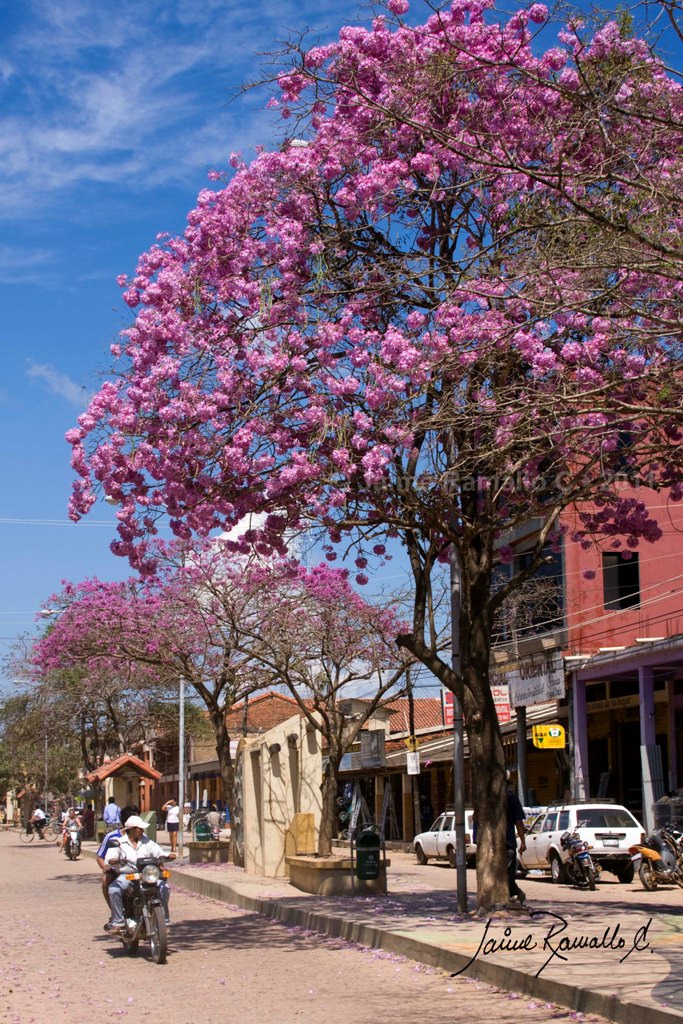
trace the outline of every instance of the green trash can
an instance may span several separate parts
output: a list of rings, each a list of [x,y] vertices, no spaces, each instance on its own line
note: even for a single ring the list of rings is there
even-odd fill
[[[156,811],[150,811],[148,812],[143,812],[140,816],[145,823],[145,833],[150,840],[157,841],[157,816]]]
[[[380,876],[382,843],[380,830],[377,826],[367,825],[360,830],[356,840],[356,875],[359,880],[377,880]]]
[[[207,821],[199,821],[195,828],[195,840],[198,842],[207,842],[211,840],[212,836],[212,831],[211,827]]]

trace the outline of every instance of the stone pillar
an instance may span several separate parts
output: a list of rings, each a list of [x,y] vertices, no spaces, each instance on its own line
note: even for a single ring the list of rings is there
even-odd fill
[[[572,734],[574,754],[574,799],[581,800],[590,797],[589,788],[588,744],[587,725],[586,686],[584,680],[579,680],[576,673],[574,673],[572,687]]]

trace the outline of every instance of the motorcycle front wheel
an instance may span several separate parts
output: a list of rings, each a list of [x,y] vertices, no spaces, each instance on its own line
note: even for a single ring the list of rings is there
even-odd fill
[[[645,889],[649,891],[655,891],[658,884],[655,871],[650,860],[643,858],[639,871],[639,877]]]
[[[168,947],[167,931],[164,914],[164,909],[160,906],[155,906],[150,908],[150,932],[149,937],[151,953],[153,961],[158,964],[162,964],[166,962]]]
[[[586,870],[586,879],[588,886],[589,890],[595,891],[596,887],[595,876],[595,872],[593,867],[588,867]]]
[[[131,939],[124,934],[122,937],[122,941],[125,953],[128,955],[133,956],[137,953],[139,944],[139,938]]]

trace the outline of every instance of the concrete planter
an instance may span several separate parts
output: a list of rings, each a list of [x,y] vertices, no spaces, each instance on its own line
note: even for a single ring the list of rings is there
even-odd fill
[[[211,840],[203,842],[191,841],[185,844],[189,852],[189,864],[206,863],[228,863],[229,842],[220,840]]]
[[[375,880],[360,880],[351,876],[351,857],[322,857],[295,855],[286,857],[290,884],[304,892],[325,896],[338,895],[386,895],[387,891],[386,867],[390,864],[389,859],[381,864],[379,878]]]

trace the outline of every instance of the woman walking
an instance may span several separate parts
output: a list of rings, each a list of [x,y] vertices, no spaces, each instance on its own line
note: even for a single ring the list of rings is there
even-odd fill
[[[169,835],[169,839],[171,847],[171,853],[175,853],[177,845],[179,827],[180,809],[178,802],[175,798],[171,798],[161,807],[162,811],[166,812],[166,829]]]

